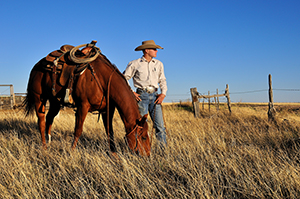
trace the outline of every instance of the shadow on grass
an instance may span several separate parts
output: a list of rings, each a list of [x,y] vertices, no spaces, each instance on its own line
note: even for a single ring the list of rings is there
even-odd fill
[[[36,132],[38,132],[37,124],[34,122],[26,122],[22,120],[14,119],[1,119],[0,122],[0,127],[1,131],[4,136],[7,135],[8,137],[8,134],[14,132],[12,133],[17,134],[19,138],[29,137],[36,134]]]
[[[188,104],[179,104],[181,103],[177,104],[165,105],[163,107],[166,109],[171,109],[169,108],[179,110],[184,110],[190,112],[194,113],[192,112],[194,112],[193,109],[192,105]]]
[[[0,120],[0,134],[6,139],[11,139],[11,137],[15,137],[27,145],[35,144],[38,146],[42,146],[41,136],[39,131],[37,122],[32,121],[28,121],[20,119],[8,119],[4,118]],[[103,137],[96,136],[92,136],[88,134],[83,133],[80,137],[77,148],[82,148],[86,149],[93,148],[93,150],[98,150],[109,149],[107,142],[107,136],[101,136]],[[58,142],[65,144],[71,148],[74,136],[74,131],[72,130],[63,131],[57,130],[52,130],[51,133],[52,141],[57,143]],[[124,145],[121,140],[117,140],[116,145],[120,145],[120,146]],[[52,143],[50,146],[51,147],[55,146]],[[99,133],[101,132],[97,132],[97,134]]]

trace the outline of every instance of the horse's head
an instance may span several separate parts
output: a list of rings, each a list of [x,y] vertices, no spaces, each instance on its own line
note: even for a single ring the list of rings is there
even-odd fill
[[[137,120],[137,123],[133,130],[130,133],[126,134],[126,138],[129,148],[135,153],[142,156],[150,156],[151,149],[151,145],[148,133],[148,125],[146,120],[148,115],[146,114],[141,118]]]

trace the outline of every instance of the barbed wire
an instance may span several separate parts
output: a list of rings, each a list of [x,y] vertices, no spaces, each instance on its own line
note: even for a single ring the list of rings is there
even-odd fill
[[[237,92],[230,92],[230,94],[245,94],[249,93],[262,92],[269,91],[269,89],[263,89],[261,90],[255,90],[251,91]],[[300,91],[300,89],[271,89],[274,91]]]
[[[230,94],[245,94],[249,93],[264,92],[269,91],[269,89],[263,89],[259,90],[256,90],[246,91],[230,92]],[[296,91],[294,92],[300,91],[300,89],[272,89],[275,91],[293,91],[291,92]],[[185,94],[168,94],[168,96],[187,96],[191,94],[189,92]],[[205,95],[203,94],[199,92],[199,95]],[[225,92],[225,90],[220,91],[223,92]]]
[[[258,90],[242,91],[232,92],[228,92],[231,94],[229,95],[242,94],[254,93],[261,92],[267,92],[270,90],[268,89],[262,89]],[[276,88],[271,90],[276,91],[293,92],[300,92],[300,89],[279,89],[281,88],[277,89]],[[187,99],[191,99],[190,94],[188,91],[186,94],[168,94],[167,96],[172,98],[172,97],[181,96],[185,96],[189,98]],[[205,95],[205,94],[198,92],[199,95]],[[173,100],[176,100],[179,101],[183,99],[175,99],[173,98]],[[220,91],[223,92],[225,92],[225,90]],[[213,95],[213,93],[210,93],[210,95]]]
[[[300,91],[300,89],[273,89],[273,90],[286,91]]]
[[[256,90],[250,91],[236,92],[228,92],[231,94],[244,94],[251,93],[262,92],[269,91],[266,89],[262,89],[264,90]]]

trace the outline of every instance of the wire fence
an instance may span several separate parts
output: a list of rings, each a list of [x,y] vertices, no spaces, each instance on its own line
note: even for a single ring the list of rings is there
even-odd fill
[[[167,100],[173,102],[187,101],[191,101],[191,96],[190,92],[188,92],[184,94],[167,94]],[[254,93],[267,92],[270,90],[268,89],[260,89],[258,90],[241,91],[237,91],[231,92],[229,90],[230,95],[250,94]],[[272,90],[274,91],[287,92],[300,92],[300,89],[296,88],[292,89],[290,88],[283,89],[285,88],[280,88],[276,89],[276,88]],[[200,95],[206,95],[209,93],[201,93],[199,92]],[[220,101],[226,101],[226,99],[222,99],[221,97]],[[219,91],[224,93],[226,91],[224,90]],[[210,93],[212,95],[217,93]],[[300,99],[299,97],[299,101],[300,103]]]

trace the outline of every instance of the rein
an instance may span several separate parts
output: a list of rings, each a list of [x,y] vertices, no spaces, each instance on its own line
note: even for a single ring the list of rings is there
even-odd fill
[[[104,99],[104,93],[103,88],[100,83],[98,77],[95,75],[96,73],[92,65],[90,64],[89,64],[91,71],[92,75],[94,78],[100,90],[101,90],[103,94],[99,108],[101,107]],[[98,120],[99,122],[99,118],[98,116]],[[100,117],[100,112],[99,115]]]
[[[114,69],[111,73],[109,77],[107,88],[107,101],[106,99],[107,103],[106,105],[107,107],[107,124],[106,128],[108,137],[108,141],[110,144],[110,137],[109,120],[109,94],[111,79],[116,69],[115,67]],[[103,88],[100,83],[95,71],[92,65],[90,64],[89,64],[91,71],[92,74],[99,88],[102,92],[103,94],[99,108],[101,107],[104,99],[104,93]],[[99,114],[98,120],[99,122],[100,115],[100,111]]]
[[[153,127],[151,137],[150,143],[151,147],[152,145],[153,136],[155,132],[154,132],[156,127],[155,122],[156,107],[156,105],[155,103],[154,108],[153,122]]]
[[[107,127],[108,141],[110,141],[109,123],[109,94],[111,79],[116,69],[115,67],[114,69],[111,73],[109,77],[107,88],[107,105],[106,103],[107,109]],[[102,92],[103,94],[99,108],[101,107],[104,99],[104,92],[103,88],[100,83],[95,71],[92,65],[90,64],[89,64],[91,71],[92,74],[99,88]],[[100,111],[99,114],[98,120],[99,122],[100,115]]]
[[[154,107],[153,122],[153,127],[151,136],[150,145],[152,145],[153,135],[155,132],[154,132],[156,127],[155,122],[156,108],[157,103],[156,105],[155,103]],[[163,107],[161,103],[162,116],[163,116],[164,125],[166,133],[167,133],[167,129],[165,119],[163,112]]]
[[[136,142],[134,143],[136,143],[134,149],[135,151],[137,149],[138,143],[139,142],[138,139],[138,135],[136,132],[135,137]],[[137,123],[133,130],[129,133],[128,132],[127,136],[133,133],[137,128],[142,129],[143,127],[138,126],[138,125]]]
[[[116,69],[115,67],[114,69],[111,73],[108,81],[107,92],[107,100],[106,104],[107,108],[107,128],[108,140],[110,144],[110,133],[109,129],[110,131],[109,126],[109,92],[110,84],[112,76],[114,73]],[[104,97],[104,94],[103,95]]]

